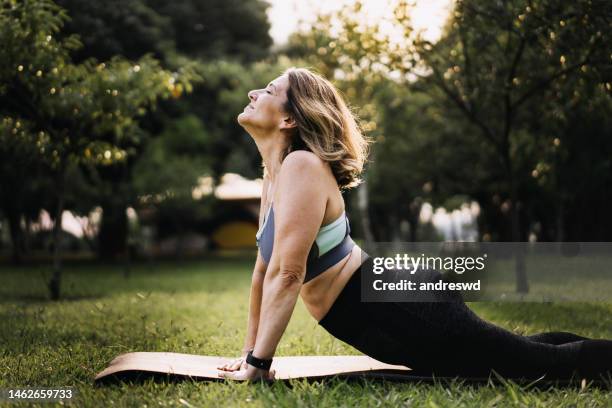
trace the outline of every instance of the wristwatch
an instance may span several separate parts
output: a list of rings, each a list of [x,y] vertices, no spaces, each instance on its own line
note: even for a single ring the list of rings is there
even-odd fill
[[[248,353],[246,358],[246,362],[251,365],[257,368],[264,370],[269,370],[271,366],[273,359],[260,359],[256,357],[253,356],[253,349],[251,349]]]

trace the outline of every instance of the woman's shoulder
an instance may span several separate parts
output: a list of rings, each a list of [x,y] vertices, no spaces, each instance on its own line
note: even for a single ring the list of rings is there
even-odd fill
[[[327,165],[325,161],[312,152],[305,150],[296,150],[289,153],[282,162],[281,169],[285,168],[288,171],[308,171],[319,172],[324,170]]]

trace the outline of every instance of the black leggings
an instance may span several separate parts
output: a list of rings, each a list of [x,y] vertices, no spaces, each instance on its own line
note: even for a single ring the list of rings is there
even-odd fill
[[[455,291],[441,292],[442,302],[361,302],[361,280],[362,266],[352,276],[329,311],[319,324],[335,337],[349,344],[365,354],[385,363],[404,365],[414,370],[417,375],[476,377],[489,377],[492,369],[505,378],[536,379],[544,375],[546,379],[567,380],[577,374],[579,378],[599,379],[608,377],[612,372],[612,341],[588,339],[571,333],[561,332],[544,333],[528,336],[518,335],[481,319],[465,304],[460,294]],[[426,271],[434,281],[442,277],[437,271]]]

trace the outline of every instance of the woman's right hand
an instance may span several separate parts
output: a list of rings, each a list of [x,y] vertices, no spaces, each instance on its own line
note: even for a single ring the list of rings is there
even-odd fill
[[[248,352],[243,352],[242,356],[231,361],[223,365],[217,367],[217,369],[225,371],[238,371],[242,369],[246,369],[247,367],[246,359]]]

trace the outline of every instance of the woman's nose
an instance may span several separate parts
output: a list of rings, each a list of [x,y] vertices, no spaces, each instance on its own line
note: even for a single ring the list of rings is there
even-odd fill
[[[256,91],[254,90],[252,90],[248,92],[248,96],[253,102],[256,98]]]

